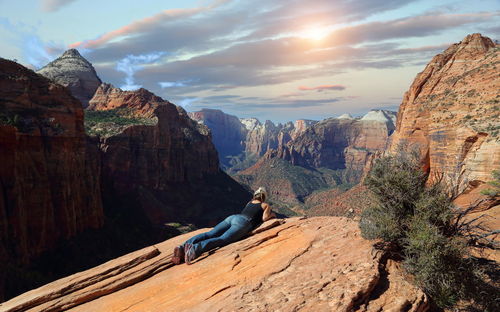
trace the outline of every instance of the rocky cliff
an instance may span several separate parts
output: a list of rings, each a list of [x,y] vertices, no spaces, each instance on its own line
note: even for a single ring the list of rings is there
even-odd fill
[[[344,169],[346,168],[358,171],[363,169],[370,155],[375,152],[385,149],[389,135],[394,131],[394,125],[392,119],[385,113],[381,111],[372,111],[360,119],[344,118],[330,118],[315,124],[278,149],[278,157],[288,160],[293,164],[305,167],[318,168],[323,167],[333,169]]]
[[[313,214],[342,215],[352,209],[346,205],[339,203],[334,199],[348,188],[359,182],[367,162],[371,160],[374,154],[385,150],[390,135],[394,130],[394,112],[376,110],[370,112],[361,118],[356,119],[349,116],[342,116],[338,118],[331,118],[318,122],[310,123],[305,127],[299,126],[303,121],[296,122],[289,132],[289,141],[279,145],[276,150],[271,149],[252,166],[241,171],[234,175],[235,179],[253,189],[261,185],[266,186],[270,194],[270,200],[280,212],[289,215],[296,214]],[[328,210],[325,206],[333,208]]]
[[[228,214],[238,212],[249,197],[245,190],[219,169],[218,155],[207,127],[192,120],[182,108],[160,98],[147,90],[123,91],[103,83],[90,103],[89,110],[100,112],[121,110],[132,116],[153,117],[158,121],[154,124],[142,124],[126,123],[119,133],[108,136],[100,136],[100,147],[102,155],[104,190],[105,201],[114,207],[139,207],[142,214],[147,216],[152,224],[160,225],[168,221],[181,221],[205,225],[215,223]],[[99,122],[93,127],[103,127]]]
[[[88,137],[84,130],[84,112],[79,101],[72,96],[68,89],[15,63],[0,59],[0,202],[0,300],[53,279],[97,264],[179,232],[166,224],[170,222],[193,223],[198,226],[212,225],[229,214],[239,212],[250,195],[237,183],[219,169],[217,155],[207,128],[192,121],[184,110],[143,89],[133,92],[125,92],[108,86],[112,96],[106,97],[95,106],[103,111],[86,111],[85,120],[93,113],[94,125],[119,123],[119,132],[104,136]],[[150,124],[136,123],[138,116],[149,115],[149,109],[153,110],[155,122]],[[126,111],[129,116],[113,115],[118,111]],[[118,108],[107,109],[117,103],[121,103]]]
[[[88,228],[96,228],[103,224],[103,209],[101,204],[99,155],[96,148],[88,143],[83,127],[83,111],[79,102],[71,95],[67,89],[15,63],[0,59],[0,207],[0,258],[7,258],[26,263],[34,256],[52,247],[58,239],[68,238]]]
[[[219,154],[219,158],[224,168],[230,172],[242,170],[254,164],[257,159],[271,149],[276,149],[280,146],[285,144],[302,133],[309,127],[316,123],[316,121],[308,120],[298,120],[294,123],[276,124],[268,120],[262,123],[256,118],[245,118],[239,119],[235,116],[226,114],[220,110],[208,109],[202,109],[201,111],[189,113],[189,116],[200,123],[208,126],[212,134],[214,143]]]
[[[100,161],[98,148],[85,135],[83,125],[83,110],[79,101],[73,97],[67,89],[15,63],[0,58],[0,301],[26,289],[26,284],[33,285],[39,283],[40,274],[30,274],[24,269],[40,256],[49,252],[65,241],[90,230],[102,227],[104,220],[104,211],[101,198]]]
[[[500,82],[499,68],[500,58],[500,46],[490,39],[477,34],[466,36],[460,43],[454,44],[440,54],[436,55],[416,78],[405,95],[399,110],[396,130],[391,145],[392,151],[400,144],[418,144],[420,149],[424,166],[430,172],[431,177],[442,176],[455,193],[460,193],[469,187],[490,179],[492,170],[500,168],[500,141],[499,137],[500,127]]]
[[[206,125],[210,130],[212,134],[214,144],[219,154],[220,162],[225,166],[230,166],[231,156],[237,156],[243,153],[245,149],[246,131],[245,127],[236,116],[226,114],[219,110],[211,109],[204,109],[200,111],[189,113],[189,116],[200,123]]]
[[[86,110],[94,111],[115,110],[126,110],[132,115],[138,117],[151,118],[155,117],[155,109],[160,105],[166,101],[145,89],[141,88],[135,91],[124,91],[110,84],[104,83],[98,87],[93,96],[89,101],[89,105]]]
[[[290,218],[283,222],[269,221],[247,238],[200,257],[194,264],[173,266],[170,260],[173,248],[195,233],[186,234],[127,255],[94,268],[54,282],[22,295],[0,305],[0,309],[6,312],[25,311],[204,311],[427,311],[429,307],[428,299],[424,293],[410,284],[404,277],[399,264],[373,248],[371,243],[361,238],[357,223],[345,218],[324,217],[307,219]]]
[[[91,63],[81,56],[79,52],[75,49],[68,50],[61,56],[38,71],[38,73],[52,80],[57,83],[69,88],[73,96],[79,100],[84,108],[88,106],[88,103],[101,83],[101,81]]]

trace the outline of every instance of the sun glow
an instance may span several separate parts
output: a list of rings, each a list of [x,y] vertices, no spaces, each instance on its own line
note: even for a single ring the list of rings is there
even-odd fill
[[[305,29],[300,35],[301,37],[313,40],[319,41],[323,39],[329,34],[329,30],[327,28],[321,27],[312,27]]]

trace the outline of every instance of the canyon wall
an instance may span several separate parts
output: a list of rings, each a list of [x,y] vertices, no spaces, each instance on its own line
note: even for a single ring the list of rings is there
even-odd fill
[[[237,171],[247,168],[270,149],[276,149],[280,146],[285,144],[303,132],[317,121],[309,120],[297,120],[295,123],[289,122],[285,124],[275,124],[268,120],[262,123],[256,118],[240,118],[225,113],[220,110],[210,109],[203,109],[200,111],[194,112],[190,112],[189,115],[192,119],[207,126],[210,130],[212,134],[214,144],[219,154],[219,158],[221,163],[225,169],[237,169]]]
[[[376,151],[384,150],[386,146],[388,137],[392,132],[394,128],[393,124],[389,119],[385,120],[377,120],[368,118],[364,119],[366,116],[361,119],[333,118],[324,120],[310,127],[287,144],[279,147],[277,156],[289,161],[293,164],[305,167],[318,168],[323,167],[331,169],[350,169],[359,171],[363,169],[369,156]]]
[[[479,34],[471,34],[459,43],[452,45],[442,53],[435,56],[413,82],[410,88],[405,94],[398,113],[397,126],[390,148],[394,150],[399,144],[408,145],[419,145],[425,169],[430,172],[431,178],[442,176],[454,193],[460,193],[469,187],[491,179],[491,171],[500,169],[500,78],[499,74],[500,46],[490,39]]]
[[[228,215],[240,211],[251,195],[240,185],[219,169],[218,157],[207,128],[191,120],[185,111],[145,90],[125,91],[104,84],[92,102],[94,111],[83,111],[80,101],[73,97],[68,89],[14,62],[0,59],[0,300],[26,290],[31,287],[97,264],[179,233],[168,222],[192,223],[198,226],[214,225]],[[92,116],[95,127],[117,123],[122,124],[118,132],[106,136],[88,137],[85,132],[84,122]],[[126,112],[121,115],[114,112]]]
[[[103,209],[101,201],[99,153],[97,147],[88,142],[83,126],[83,110],[79,101],[74,98],[67,89],[15,63],[0,58],[0,185],[0,258],[26,263],[33,257],[54,246],[58,240],[68,238],[88,228],[97,228],[103,225]]]
[[[101,87],[90,102],[89,110],[104,111],[117,108],[127,110],[131,115],[152,116],[157,119],[156,125],[131,125],[120,133],[109,137],[101,137],[100,147],[102,151],[103,177],[105,188],[104,196],[114,196],[113,206],[128,206],[132,203],[141,209],[152,224],[160,224],[168,220],[173,220],[204,224],[213,224],[229,214],[239,212],[248,198],[246,191],[228,176],[220,170],[218,156],[207,127],[192,120],[182,108],[160,98],[145,89],[134,91],[125,91],[109,86]]]

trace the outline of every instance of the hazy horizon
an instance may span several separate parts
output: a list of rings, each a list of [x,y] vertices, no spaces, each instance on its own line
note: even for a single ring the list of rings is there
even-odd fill
[[[377,1],[371,0],[318,0],[312,1],[284,0],[266,1],[258,0],[164,1],[142,0],[139,7],[134,1],[26,0],[22,3],[0,0],[0,57],[17,60],[22,64],[34,69],[41,68],[70,48],[77,48],[94,66],[101,79],[123,89],[143,87],[172,102],[194,111],[204,108],[219,109],[242,118],[251,117],[281,123],[298,119],[319,120],[348,113],[358,117],[373,109],[397,110],[403,95],[415,77],[434,56],[469,34],[479,32],[493,39],[498,39],[500,32],[500,3],[494,0],[460,1],[398,0]]]

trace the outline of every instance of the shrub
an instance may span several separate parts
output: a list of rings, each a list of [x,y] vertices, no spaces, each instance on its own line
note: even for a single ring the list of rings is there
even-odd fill
[[[496,233],[486,230],[477,219],[470,220],[466,217],[474,207],[460,211],[454,207],[451,197],[439,178],[434,184],[426,186],[428,176],[421,169],[418,150],[407,151],[401,148],[393,155],[384,157],[376,161],[364,182],[375,195],[377,203],[363,211],[360,222],[361,235],[368,239],[379,239],[386,243],[402,259],[405,269],[414,276],[415,283],[425,291],[439,307],[450,307],[456,304],[458,300],[465,300],[486,311],[497,311],[500,301],[498,297],[499,289],[491,285],[479,260],[469,253],[470,246],[497,248],[489,238]]]
[[[495,170],[492,172],[493,180],[487,183],[493,187],[493,189],[489,188],[481,191],[481,194],[491,197],[493,197],[497,196],[500,192],[500,172],[499,170]]]
[[[84,121],[86,133],[93,136],[109,137],[117,134],[121,132],[126,128],[133,125],[155,125],[157,122],[156,118],[147,118],[134,116],[130,109],[124,109],[119,108],[103,111],[85,111],[85,117]]]

